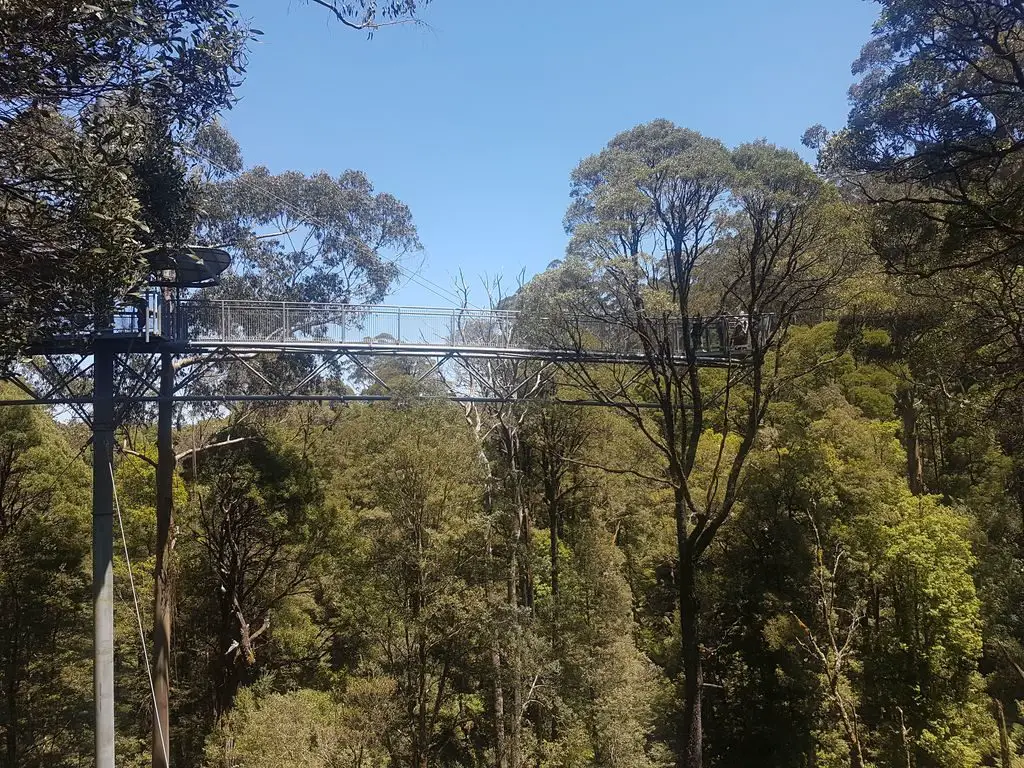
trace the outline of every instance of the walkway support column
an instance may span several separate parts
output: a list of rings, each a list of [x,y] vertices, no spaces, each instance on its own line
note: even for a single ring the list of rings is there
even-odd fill
[[[108,343],[98,340],[94,352],[93,437],[93,511],[92,524],[94,626],[95,768],[115,768],[114,682],[113,521],[113,482],[112,469],[115,425],[113,384],[114,352]]]

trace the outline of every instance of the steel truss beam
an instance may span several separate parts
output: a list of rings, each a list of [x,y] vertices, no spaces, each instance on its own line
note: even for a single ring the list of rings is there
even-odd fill
[[[277,402],[371,403],[403,399],[408,395],[397,395],[362,359],[376,353],[338,351],[322,356],[299,381],[276,380],[254,362],[255,355],[228,347],[216,346],[204,352],[189,350],[192,354],[176,359],[174,390],[168,401],[177,404],[215,404]],[[415,396],[418,401],[449,401],[467,404],[520,403],[528,401],[578,406],[612,406],[614,402],[583,397],[558,397],[552,385],[552,373],[566,363],[524,357],[502,358],[496,355],[480,356],[460,351],[430,356],[422,352],[409,357],[435,358],[425,371],[417,373],[414,380],[419,384],[434,380],[444,392]],[[78,365],[70,375],[59,376],[60,368],[52,363],[48,369],[35,364],[31,366],[39,383],[23,376],[3,376],[25,394],[25,398],[0,399],[0,406],[38,405],[72,407],[80,418],[88,422],[94,394],[83,390],[91,389],[93,366],[79,356]],[[120,380],[113,402],[119,414],[136,405],[152,405],[160,402],[158,355],[146,356],[144,365],[136,367],[117,354],[115,368]],[[384,390],[378,394],[349,393],[334,391],[306,392],[331,365],[348,361]],[[253,393],[195,393],[190,389],[218,366],[226,366],[220,373],[226,376],[232,365],[244,371],[270,391]],[[615,397],[626,397],[624,389]],[[633,378],[638,379],[643,371],[638,371]]]
[[[380,306],[356,306],[271,302],[187,300],[177,302],[172,326],[178,338],[167,338],[148,332],[141,334],[122,324],[102,331],[62,337],[31,345],[25,352],[41,356],[27,361],[25,376],[6,377],[27,394],[25,399],[0,401],[0,405],[42,404],[70,406],[82,420],[89,422],[94,353],[100,347],[114,356],[121,414],[135,404],[153,403],[159,391],[156,360],[162,355],[177,356],[174,402],[217,402],[308,399],[359,400],[360,395],[308,391],[332,365],[347,361],[384,391],[372,400],[389,399],[390,388],[365,361],[369,358],[429,359],[429,367],[415,377],[420,385],[434,380],[447,391],[447,399],[469,402],[469,398],[514,402],[529,398],[552,398],[549,371],[595,365],[635,367],[608,400],[628,397],[628,389],[641,375],[648,360],[625,338],[604,338],[605,349],[586,348],[584,326],[597,320],[582,317],[570,338],[529,344],[517,329],[522,315],[509,311]],[[697,366],[727,368],[743,364],[751,333],[770,330],[772,318],[764,316],[755,332],[743,317],[682,321],[678,329],[702,332]],[[231,384],[223,382],[217,394],[181,396],[220,367],[240,367],[263,392],[230,391]],[[314,358],[315,364],[296,382],[258,364],[265,355],[306,355]],[[732,331],[741,329],[737,342]]]
[[[403,397],[392,395],[331,394],[299,395],[269,395],[175,395],[169,401],[176,404],[269,402],[367,403],[401,401]],[[453,402],[467,404],[486,404],[540,402],[569,406],[617,406],[648,409],[655,409],[661,407],[654,403],[639,403],[551,397],[525,398],[494,397],[451,394],[438,396],[422,395],[410,399],[420,402]],[[0,406],[47,406],[81,404],[92,404],[92,398],[52,398],[48,400],[32,399],[10,399],[0,400]],[[156,396],[140,397],[113,397],[114,404],[135,403],[158,403],[161,399]]]
[[[256,354],[279,353],[333,354],[403,357],[443,357],[451,355],[469,359],[514,360],[586,364],[644,364],[648,360],[643,354],[603,352],[584,349],[505,348],[456,345],[433,345],[280,341],[274,342],[210,342],[195,341],[171,346],[176,355],[217,350]],[[697,356],[700,367],[731,367],[742,361],[742,355],[703,354]],[[679,364],[686,364],[686,357],[680,356],[676,359]]]

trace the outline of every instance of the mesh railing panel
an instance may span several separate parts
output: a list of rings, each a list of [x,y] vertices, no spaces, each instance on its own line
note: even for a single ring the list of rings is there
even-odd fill
[[[564,350],[636,355],[643,353],[644,343],[634,328],[597,319],[561,319],[557,323],[507,310],[450,309],[413,307],[218,300],[185,300],[178,303],[176,324],[179,338],[199,342],[249,343],[256,344],[295,342],[326,345],[407,346],[525,350]],[[751,324],[746,317],[713,317],[683,321],[662,320],[653,334],[660,338],[667,334],[673,349],[683,350],[685,332],[699,353],[713,357],[748,352],[751,342]],[[771,328],[772,317],[760,319],[759,328],[763,337]]]

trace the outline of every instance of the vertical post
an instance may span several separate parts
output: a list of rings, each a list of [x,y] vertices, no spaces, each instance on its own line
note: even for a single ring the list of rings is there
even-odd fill
[[[159,334],[165,340],[178,338],[178,329],[176,319],[173,313],[175,309],[181,307],[179,302],[175,308],[175,303],[172,298],[172,291],[170,287],[163,287],[158,298],[157,311]]]
[[[99,339],[94,351],[93,439],[93,531],[94,666],[95,742],[96,768],[114,768],[114,695],[113,600],[113,481],[112,472],[114,429],[113,377],[114,351],[108,344]]]
[[[401,307],[397,307],[397,315],[396,340],[398,344],[402,344],[401,327]]]
[[[171,626],[171,591],[168,561],[171,549],[170,542],[173,517],[173,480],[176,460],[172,440],[174,378],[173,355],[162,351],[159,389],[157,434],[158,456],[156,478],[156,518],[157,528],[154,582],[153,653],[154,713],[152,740],[152,768],[169,768],[169,681]]]

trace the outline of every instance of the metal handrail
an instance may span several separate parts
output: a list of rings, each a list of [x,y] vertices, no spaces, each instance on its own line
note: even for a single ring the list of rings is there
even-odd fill
[[[154,291],[133,304],[123,305],[104,320],[83,318],[77,330],[59,337],[67,345],[97,335],[174,342],[187,346],[232,346],[237,348],[317,351],[340,350],[428,355],[479,354],[549,359],[566,355],[594,359],[642,359],[645,347],[637,330],[611,318],[566,315],[561,322],[510,309],[490,309],[192,298],[166,300]],[[680,357],[687,346],[709,364],[724,364],[750,355],[754,332],[765,342],[775,326],[774,315],[762,315],[757,323],[745,315],[690,318],[690,322],[663,317],[658,322],[667,322],[673,348]]]
[[[640,351],[639,340],[628,330],[595,318],[578,318],[575,330],[579,336],[572,345],[554,337],[538,338],[537,328],[545,326],[543,318],[522,326],[518,321],[526,315],[518,310],[426,307],[418,306],[343,304],[219,299],[185,299],[176,303],[176,336],[183,341],[263,342],[296,342],[397,347],[409,345],[506,349],[572,349],[580,344],[583,333],[602,346],[597,351],[632,353]],[[686,326],[693,335],[692,342],[703,355],[741,353],[750,349],[752,324],[747,316],[718,316],[692,319]],[[772,329],[772,315],[761,316],[759,332],[766,334]]]

